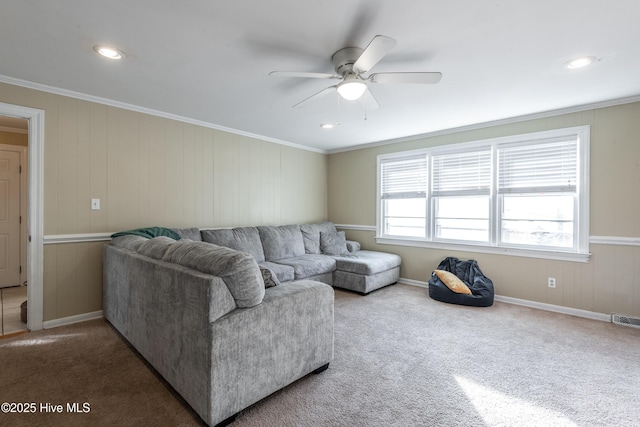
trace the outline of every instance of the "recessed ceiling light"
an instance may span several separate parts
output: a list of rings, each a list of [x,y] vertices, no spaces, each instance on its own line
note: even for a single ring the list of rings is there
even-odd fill
[[[333,124],[329,123],[324,123],[320,125],[321,128],[326,129],[331,129],[335,126]]]
[[[574,69],[584,67],[598,60],[596,57],[592,56],[584,56],[586,57],[582,57],[571,60],[565,63],[565,68],[572,69]]]
[[[109,46],[101,45],[97,45],[93,47],[94,51],[104,57],[111,59],[123,59],[126,55],[121,50]]]

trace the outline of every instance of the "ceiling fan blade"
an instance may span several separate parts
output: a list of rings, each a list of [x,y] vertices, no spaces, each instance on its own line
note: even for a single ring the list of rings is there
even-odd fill
[[[273,71],[269,73],[269,76],[278,77],[296,77],[305,78],[328,79],[341,79],[342,77],[335,74],[324,73],[308,72],[299,72],[277,71]]]
[[[377,110],[380,106],[378,102],[371,91],[368,88],[360,99],[360,101],[367,111]]]
[[[356,61],[353,66],[353,70],[357,73],[364,73],[371,69],[376,64],[397,44],[396,40],[386,36],[378,35],[375,36]]]
[[[438,72],[391,72],[389,73],[379,73],[369,76],[368,80],[374,83],[382,83],[419,84],[436,84],[442,79],[442,73]]]
[[[292,106],[292,108],[302,108],[312,101],[318,99],[327,95],[333,92],[334,92],[338,85],[334,85],[326,88]]]

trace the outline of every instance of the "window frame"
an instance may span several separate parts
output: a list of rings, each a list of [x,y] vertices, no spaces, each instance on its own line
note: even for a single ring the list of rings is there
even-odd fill
[[[590,125],[584,125],[494,138],[378,155],[377,161],[376,230],[376,243],[471,252],[477,252],[538,258],[582,262],[589,262],[589,203]],[[498,148],[530,143],[535,144],[564,137],[577,138],[577,179],[574,200],[574,246],[570,248],[501,243],[502,204],[504,195],[498,192]],[[435,238],[435,206],[432,185],[433,156],[478,150],[490,146],[491,154],[491,187],[489,193],[489,242],[483,242]],[[383,212],[381,192],[381,173],[382,163],[421,155],[427,156],[427,184],[425,237],[408,237],[383,234]],[[548,195],[562,194],[557,191]]]

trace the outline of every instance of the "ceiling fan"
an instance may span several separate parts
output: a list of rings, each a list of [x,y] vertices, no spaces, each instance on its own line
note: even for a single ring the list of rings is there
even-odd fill
[[[342,80],[338,84],[328,87],[294,105],[293,108],[300,108],[312,101],[331,93],[336,90],[343,99],[351,101],[359,99],[366,93],[371,102],[370,105],[377,109],[379,105],[367,87],[367,83],[374,83],[387,84],[391,83],[402,84],[434,84],[440,81],[442,74],[438,72],[395,72],[375,73],[365,77],[364,75],[395,47],[397,42],[392,38],[381,35],[376,35],[364,50],[356,47],[347,47],[339,50],[333,54],[331,59],[337,74],[306,72],[273,71],[268,75],[278,77],[294,77],[324,79],[333,79]]]

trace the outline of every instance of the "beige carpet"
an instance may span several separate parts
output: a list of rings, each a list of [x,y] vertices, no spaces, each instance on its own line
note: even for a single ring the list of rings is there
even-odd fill
[[[36,404],[36,413],[0,413],[0,426],[184,426],[201,425],[199,417],[172,392],[103,319],[86,322],[22,335],[12,338],[0,339],[0,402]],[[62,413],[48,412],[40,407],[47,404],[62,405]],[[67,404],[78,404],[77,409],[88,412],[68,412]]]
[[[365,296],[336,290],[335,359],[325,373],[307,376],[240,413],[233,426],[640,426],[640,333],[637,329],[499,303],[489,308],[473,308],[449,305],[429,299],[426,289],[397,284]],[[195,426],[203,424],[103,321],[96,321],[0,340],[0,402],[89,402],[91,410],[88,414],[0,414],[0,425],[82,425]]]

